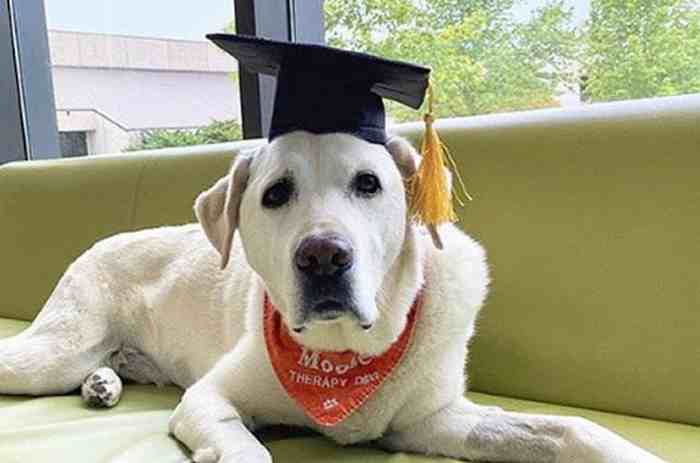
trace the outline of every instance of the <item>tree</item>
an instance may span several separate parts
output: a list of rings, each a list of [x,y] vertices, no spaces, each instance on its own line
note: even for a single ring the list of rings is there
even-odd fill
[[[439,117],[460,116],[558,106],[557,95],[564,90],[577,91],[581,85],[584,100],[594,102],[700,92],[700,0],[591,0],[591,18],[580,27],[573,22],[573,10],[562,0],[549,0],[524,20],[514,17],[514,7],[526,0],[324,0],[326,40],[330,45],[418,63],[431,67],[436,100],[436,112]],[[151,131],[145,135],[142,143],[129,149],[145,149],[219,142],[240,139],[240,126],[234,121],[222,121],[205,128],[189,131]],[[388,102],[389,116],[397,121],[416,120],[420,115],[412,109]],[[223,28],[232,33],[233,22]]]
[[[592,101],[606,101],[692,93],[700,91],[700,3],[696,0],[592,0],[590,20],[586,27],[586,47],[584,65],[586,76],[585,94]]]
[[[224,121],[214,121],[204,127],[188,130],[189,129],[172,130],[160,129],[150,130],[143,133],[141,141],[132,145],[125,149],[125,151],[147,150],[181,146],[189,146],[206,144],[230,142],[242,139],[242,131],[239,122],[234,120],[228,120]]]
[[[538,10],[525,22],[517,21],[512,10],[516,0],[332,0],[325,0],[325,15],[328,44],[427,65],[433,69],[432,78],[436,96],[438,116],[470,115],[557,105],[556,94],[563,87],[573,87],[576,82],[575,72],[579,38],[572,20],[572,10],[561,1],[552,1]],[[390,116],[400,121],[417,118],[413,110],[389,103]]]

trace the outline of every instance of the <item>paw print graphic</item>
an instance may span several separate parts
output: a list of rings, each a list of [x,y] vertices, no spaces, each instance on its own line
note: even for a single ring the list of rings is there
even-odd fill
[[[323,406],[324,410],[328,410],[339,405],[338,400],[334,398],[330,398],[332,399],[327,399],[323,402]]]

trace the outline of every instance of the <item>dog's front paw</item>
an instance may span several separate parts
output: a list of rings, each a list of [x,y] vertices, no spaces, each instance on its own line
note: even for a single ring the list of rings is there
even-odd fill
[[[256,445],[237,449],[231,452],[225,451],[219,463],[273,463],[272,457],[267,449],[261,445]]]
[[[257,446],[251,446],[248,448],[241,448],[231,451],[224,451],[222,456],[214,449],[210,447],[200,449],[194,452],[192,459],[194,463],[272,463],[272,457],[264,446],[261,445]]]
[[[207,447],[195,451],[192,457],[192,461],[195,463],[218,463],[219,459],[218,453],[211,447]]]
[[[567,463],[665,463],[664,461],[644,450],[632,444],[616,434],[590,421],[580,418],[567,418],[568,425],[563,438],[564,442],[562,454],[556,462]]]

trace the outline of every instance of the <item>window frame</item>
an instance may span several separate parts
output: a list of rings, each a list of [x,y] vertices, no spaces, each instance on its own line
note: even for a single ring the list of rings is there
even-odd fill
[[[44,0],[0,0],[0,101],[6,102],[0,108],[0,118],[4,121],[0,126],[0,164],[13,161],[57,158],[61,157],[50,57]],[[323,0],[232,0],[235,13],[236,31],[240,33],[279,40],[324,44]],[[241,69],[239,82],[243,136],[247,139],[267,136],[272,111],[275,83],[274,78],[253,74]]]
[[[0,117],[3,121],[0,128],[0,163],[18,160],[45,159],[60,157],[60,151],[56,118],[53,85],[51,76],[47,26],[43,0],[0,0],[0,100],[6,103],[0,107]]]
[[[325,30],[323,18],[323,0],[235,0],[235,17],[237,33],[285,41],[323,44],[325,40]],[[266,137],[269,131],[274,97],[275,79],[269,76],[259,76],[240,67],[239,74],[243,138],[247,139]]]

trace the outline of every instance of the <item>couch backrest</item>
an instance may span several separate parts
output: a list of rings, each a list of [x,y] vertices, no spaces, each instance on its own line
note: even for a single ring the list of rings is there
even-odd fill
[[[475,200],[462,211],[462,227],[484,244],[489,254],[493,277],[492,292],[482,314],[470,357],[471,389],[492,393],[691,423],[700,424],[700,95],[588,106],[577,109],[536,111],[449,121],[439,127],[447,145],[453,150]],[[409,136],[418,131],[413,125],[399,132]]]
[[[0,284],[0,316],[30,320],[39,312],[60,277],[71,262],[98,240],[121,232],[157,226],[189,223],[195,220],[192,208],[196,196],[226,173],[236,152],[261,143],[257,141],[183,149],[57,160],[10,163],[0,168]]]
[[[462,210],[461,226],[483,243],[489,252],[493,278],[492,293],[481,316],[470,359],[470,383],[473,390],[690,423],[700,424],[700,103],[700,96],[599,105],[569,110],[549,110],[444,121],[437,126],[459,164],[475,200]],[[0,316],[31,319],[40,308],[67,265],[97,239],[125,230],[192,221],[191,205],[197,193],[224,174],[234,152],[249,143],[158,153],[125,155],[50,162],[16,163],[0,168]],[[397,127],[396,132],[414,139],[420,135],[420,124]]]

